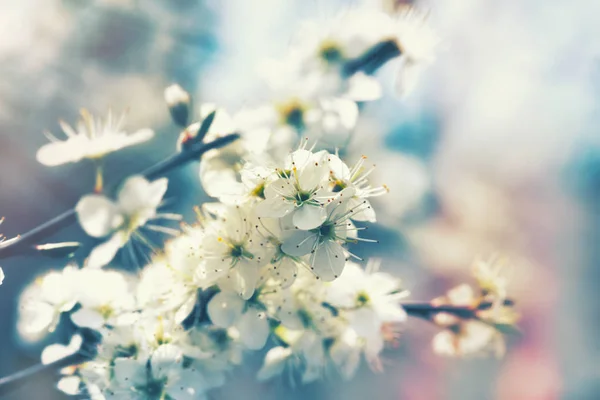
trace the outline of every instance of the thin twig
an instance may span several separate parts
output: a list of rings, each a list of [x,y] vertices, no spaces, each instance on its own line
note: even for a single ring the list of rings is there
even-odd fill
[[[17,238],[0,246],[0,259],[4,259],[26,253],[30,247],[40,242],[53,234],[70,225],[76,221],[76,214],[73,208],[42,224],[21,235]],[[186,164],[191,161],[198,160],[201,155],[210,150],[223,147],[239,138],[239,134],[230,134],[206,144],[202,143],[196,143],[180,153],[174,155],[152,166],[141,173],[145,178],[152,179],[161,176],[174,169]]]
[[[32,366],[6,377],[0,379],[0,396],[4,396],[17,389],[27,382],[29,379],[48,371],[57,371],[65,367],[79,364],[87,360],[88,358],[79,353],[75,353],[48,364],[36,364]]]
[[[469,306],[445,305],[436,305],[426,302],[416,302],[412,303],[403,303],[401,304],[403,308],[409,316],[430,319],[434,314],[441,313],[447,313],[455,315],[462,318],[474,318],[477,310],[476,308]]]

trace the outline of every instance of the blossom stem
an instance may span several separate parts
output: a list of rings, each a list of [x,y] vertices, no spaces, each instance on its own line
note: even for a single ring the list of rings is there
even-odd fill
[[[37,364],[15,373],[6,377],[0,378],[0,396],[4,396],[20,387],[36,376],[47,371],[59,370],[65,367],[79,364],[89,359],[80,353],[75,353],[48,364]]]
[[[94,192],[98,194],[102,193],[103,189],[103,169],[102,160],[98,160],[96,163],[96,179],[95,183]]]
[[[353,75],[359,72],[363,72],[369,74],[373,73],[387,62],[392,59],[400,55],[401,51],[395,40],[390,39],[377,43],[360,56],[350,60],[345,63],[342,70],[344,75],[349,76]]]
[[[417,317],[426,319],[430,319],[432,315],[439,313],[447,313],[455,315],[461,318],[474,318],[477,309],[469,306],[443,305],[436,305],[426,302],[416,302],[412,303],[402,303],[401,305],[409,316]]]
[[[0,244],[0,259],[4,259],[24,254],[34,245],[58,231],[70,225],[76,221],[76,214],[74,208],[72,208],[44,223],[19,236],[16,240],[7,241],[4,245]],[[185,150],[166,159],[152,166],[141,173],[148,179],[153,179],[163,175],[172,170],[182,166],[194,160],[198,160],[201,155],[210,150],[223,147],[231,143],[239,138],[239,134],[233,134],[221,137],[209,143],[196,143]]]

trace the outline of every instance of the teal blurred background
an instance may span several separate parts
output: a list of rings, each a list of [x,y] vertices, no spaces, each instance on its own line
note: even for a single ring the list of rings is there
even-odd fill
[[[506,359],[451,360],[434,356],[429,345],[435,329],[420,320],[408,324],[398,348],[384,353],[386,372],[377,375],[364,367],[352,382],[333,381],[293,388],[284,382],[256,383],[254,376],[262,360],[250,356],[245,366],[232,374],[226,386],[210,395],[215,399],[277,399],[281,398],[453,400],[508,399],[600,399],[600,320],[598,242],[600,235],[600,108],[600,3],[593,0],[506,0],[502,2],[482,2],[474,0],[428,1],[416,4],[431,9],[431,22],[442,40],[437,61],[429,68],[416,92],[406,99],[395,98],[390,87],[395,65],[385,66],[378,75],[386,88],[384,99],[366,105],[349,151],[350,158],[366,154],[379,165],[375,179],[390,186],[392,192],[376,204],[380,222],[368,235],[382,242],[355,250],[362,256],[383,258],[384,268],[402,277],[414,299],[427,300],[468,279],[470,262],[476,257],[500,252],[514,260],[511,288],[522,316],[523,337],[511,340]],[[173,153],[178,133],[163,102],[163,89],[175,81],[193,93],[198,102],[215,102],[231,110],[266,99],[255,68],[263,58],[283,55],[299,23],[308,18],[325,19],[364,2],[375,7],[381,0],[360,1],[290,0],[169,0],[0,0],[0,214],[7,218],[0,229],[11,238],[71,207],[93,187],[93,166],[85,163],[48,168],[36,163],[35,152],[46,140],[41,131],[59,132],[58,118],[74,123],[81,106],[95,113],[129,109],[128,128],[153,127],[158,134],[152,142],[111,155],[107,167],[107,179],[114,182]],[[7,276],[0,290],[0,377],[37,363],[44,344],[68,339],[61,330],[41,344],[22,343],[15,332],[19,292],[44,270],[64,267],[64,261],[21,257],[1,262]],[[199,185],[196,164],[169,174],[168,205],[191,221],[193,205],[207,200]],[[56,377],[47,374],[9,398],[14,399],[65,399],[54,387]],[[54,235],[56,241],[84,238],[77,226]]]

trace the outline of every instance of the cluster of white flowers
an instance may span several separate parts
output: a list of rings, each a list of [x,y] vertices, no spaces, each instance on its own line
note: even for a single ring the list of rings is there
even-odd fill
[[[380,354],[387,343],[393,343],[408,314],[400,301],[408,294],[396,277],[378,270],[378,262],[369,262],[365,268],[349,259],[361,260],[350,251],[349,244],[375,241],[358,234],[377,219],[370,198],[388,193],[387,186],[373,186],[370,181],[371,168],[365,156],[349,164],[338,155],[359,117],[357,102],[377,98],[381,92],[378,82],[369,75],[383,62],[399,56],[403,61],[402,86],[422,61],[428,61],[436,39],[417,13],[409,10],[395,19],[383,13],[348,12],[321,32],[304,33],[282,61],[269,64],[273,102],[239,111],[231,117],[211,104],[201,105],[198,122],[192,122],[191,96],[177,85],[164,92],[174,121],[183,128],[177,147],[181,153],[200,142],[209,143],[236,132],[240,139],[202,154],[199,178],[206,192],[219,201],[199,205],[196,222],[184,225],[137,275],[107,268],[119,250],[132,238],[143,240],[140,229],[171,233],[171,229],[152,224],[152,219],[176,219],[175,215],[156,212],[167,190],[166,177],[150,181],[140,175],[127,178],[114,200],[101,193],[102,185],[96,185],[97,193],[84,196],[74,208],[80,225],[91,238],[107,239],[92,250],[82,269],[74,265],[42,276],[23,292],[18,329],[25,338],[36,339],[55,328],[65,313],[80,333],[92,329],[101,337],[95,353],[79,365],[63,369],[59,388],[69,394],[84,394],[94,399],[202,399],[210,389],[224,385],[226,373],[242,362],[245,351],[260,350],[272,342],[257,377],[265,381],[286,371],[306,384],[334,370],[346,379],[353,377],[363,357],[373,369],[381,369]],[[96,160],[113,151],[146,140],[152,135],[146,130],[128,136],[110,114],[105,124],[97,123],[85,112],[78,131],[62,123],[69,140],[44,146],[37,155],[42,164],[53,165],[89,158]],[[499,289],[493,274],[481,267],[478,271],[486,302],[493,300],[483,312],[494,313],[505,305],[505,292]],[[82,337],[76,334],[69,345],[51,345],[41,356],[45,364],[81,351]],[[446,328],[436,340],[436,349],[449,341],[444,335],[464,320],[463,316],[439,314],[434,321]],[[477,312],[485,300],[460,303],[451,291],[447,301]],[[456,352],[465,352],[476,344],[459,343]],[[473,318],[472,324],[489,324]]]

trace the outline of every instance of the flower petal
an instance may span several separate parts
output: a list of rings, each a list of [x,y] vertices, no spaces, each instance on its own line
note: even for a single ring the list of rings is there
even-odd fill
[[[71,315],[71,319],[74,324],[80,327],[89,328],[97,330],[103,326],[105,321],[102,315],[98,312],[94,310],[87,308],[82,308],[75,312]]]
[[[270,332],[268,321],[265,313],[255,308],[250,307],[247,312],[243,314],[240,320],[236,326],[240,333],[240,338],[247,348],[254,350],[259,350],[263,348],[266,342]]]
[[[126,242],[126,241],[122,232],[116,232],[110,239],[95,247],[90,254],[86,264],[87,268],[100,268],[106,265],[112,261],[119,250]]]
[[[217,294],[209,301],[207,308],[208,315],[213,323],[214,324],[220,327],[226,328],[234,325],[237,320],[241,317],[245,303],[236,293],[223,291]]]
[[[281,250],[285,253],[291,256],[298,257],[309,253],[315,248],[318,238],[318,234],[308,231],[296,230],[298,231],[293,232],[290,236],[286,238],[281,247]]]
[[[98,238],[104,237],[111,233],[123,221],[118,206],[103,195],[85,195],[80,199],[75,208],[78,220],[84,231],[90,236]]]
[[[296,209],[293,214],[293,220],[294,225],[300,229],[304,230],[308,230],[316,228],[322,225],[322,224],[327,218],[327,213],[325,207],[321,206],[316,206],[308,204],[304,204]]]
[[[311,254],[309,264],[312,271],[315,275],[324,281],[328,282],[332,281],[341,275],[346,261],[343,249],[341,245],[334,241],[325,241],[318,246],[315,252]]]
[[[284,370],[286,363],[288,359],[292,354],[291,348],[278,346],[273,348],[269,350],[265,357],[264,363],[257,375],[257,379],[260,381],[264,381],[281,374]]]
[[[283,217],[289,213],[294,210],[294,204],[286,200],[282,197],[276,196],[278,197],[269,198],[257,204],[255,210],[257,216],[262,217],[266,217],[279,218]]]

